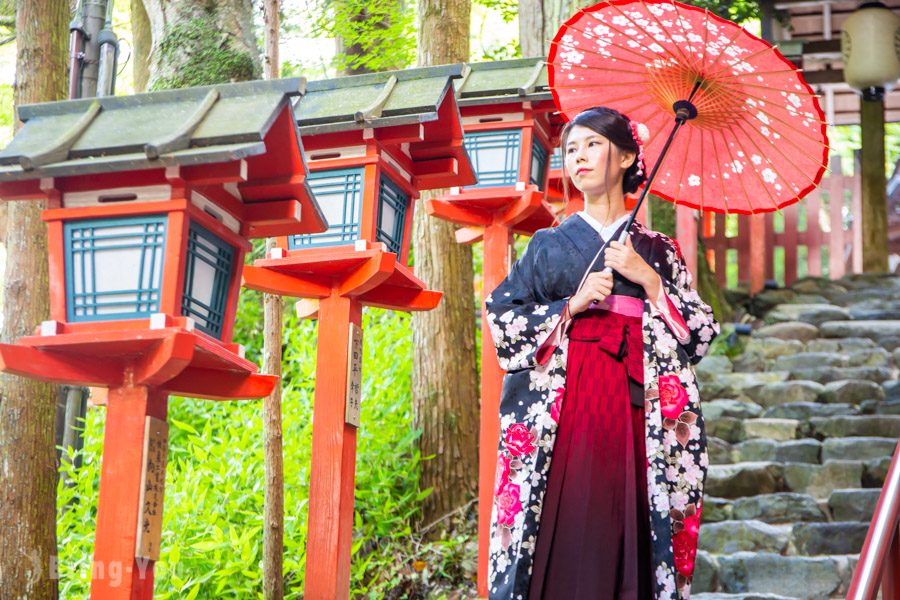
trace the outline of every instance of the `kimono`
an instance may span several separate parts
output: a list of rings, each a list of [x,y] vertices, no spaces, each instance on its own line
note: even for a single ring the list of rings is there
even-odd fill
[[[500,402],[500,439],[489,551],[490,593],[492,599],[527,600],[539,524],[565,386],[568,342],[560,321],[565,306],[602,242],[596,230],[579,216],[571,216],[556,228],[538,230],[506,279],[486,299],[486,315],[501,368],[506,371]],[[688,599],[696,551],[708,457],[697,383],[692,366],[701,359],[720,330],[711,309],[691,287],[691,278],[676,242],[635,222],[630,230],[633,247],[660,276],[660,297],[652,304],[643,293],[643,380],[648,493],[652,553],[652,596],[657,600]],[[614,292],[632,283],[614,271]],[[604,266],[602,253],[593,270],[600,271]],[[547,353],[549,338],[559,341]]]

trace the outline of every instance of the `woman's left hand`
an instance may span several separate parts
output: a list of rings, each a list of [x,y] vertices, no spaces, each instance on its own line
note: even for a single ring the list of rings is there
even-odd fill
[[[605,264],[629,280],[644,287],[652,283],[657,277],[656,271],[634,250],[630,236],[627,236],[625,245],[617,241],[612,241],[604,252]]]

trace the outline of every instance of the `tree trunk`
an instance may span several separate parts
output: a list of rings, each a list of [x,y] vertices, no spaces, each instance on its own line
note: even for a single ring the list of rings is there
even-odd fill
[[[134,92],[138,93],[146,91],[149,78],[149,60],[152,43],[152,38],[149,19],[142,0],[131,0],[131,19],[132,37]]]
[[[263,429],[265,460],[264,520],[263,537],[263,594],[265,600],[281,600],[284,596],[283,565],[284,509],[284,489],[281,384],[279,380],[271,394],[263,401]],[[280,296],[263,294],[264,308],[264,326],[263,373],[281,376],[283,300]],[[267,249],[274,247],[274,237],[267,240]]]
[[[263,596],[265,600],[281,600],[284,596],[283,561],[284,511],[283,431],[282,422],[281,383],[279,379],[271,393],[263,402],[263,433],[265,461],[264,516],[263,541]],[[278,295],[263,294],[264,318],[263,373],[281,376],[283,330],[283,299]],[[280,66],[278,49],[279,35],[279,0],[264,0],[263,6],[264,24],[264,78],[273,80],[279,76]],[[276,238],[268,238],[266,245],[267,251],[275,247]]]
[[[518,14],[519,22],[520,48],[522,57],[531,57],[546,56],[549,49],[549,41],[553,39],[561,25],[573,15],[581,5],[571,0],[520,0]]]
[[[433,488],[433,492],[424,502],[423,521],[430,523],[466,503],[476,494],[478,469],[477,438],[479,426],[478,386],[475,344],[473,267],[471,247],[456,243],[453,224],[430,217],[421,208],[414,215],[413,251],[416,273],[430,288],[444,291],[443,300],[434,311],[413,314],[413,402],[416,427],[422,430],[419,446],[422,455],[435,457],[423,462],[420,483],[422,489]],[[424,66],[463,62],[468,59],[470,0],[419,0],[420,38],[418,64]]]
[[[219,0],[212,2],[197,0],[143,0],[150,22],[153,42],[152,46],[149,87],[153,90],[194,86],[257,79],[260,74],[260,64],[253,25],[251,0]]]
[[[0,531],[0,587],[3,597],[42,600],[57,598],[58,593],[56,575],[56,501],[57,467],[55,448],[56,387],[44,383],[9,375],[0,375],[0,513],[7,517]],[[11,344],[20,336],[32,334],[36,325],[49,316],[49,290],[46,228],[40,217],[44,202],[12,202],[8,209],[7,260],[4,282],[3,320],[0,341]],[[17,60],[14,99],[16,105],[65,99],[67,91],[68,4],[54,0],[20,0],[17,10]]]

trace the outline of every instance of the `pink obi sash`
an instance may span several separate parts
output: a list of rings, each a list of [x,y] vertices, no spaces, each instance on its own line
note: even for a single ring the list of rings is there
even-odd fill
[[[642,317],[644,308],[644,301],[639,298],[621,295],[610,295],[604,300],[606,310],[629,317]],[[588,308],[593,309],[597,308],[603,309],[604,305],[595,303]]]
[[[607,311],[624,317],[641,318],[644,310],[644,301],[638,298],[621,295],[610,295],[604,300],[604,304],[593,303],[586,312],[601,311]],[[561,319],[561,320],[545,341],[539,347],[536,352],[536,362],[541,365],[546,364],[552,354],[562,341],[562,337],[568,329],[572,322],[572,318]],[[563,315],[567,315],[566,310]]]

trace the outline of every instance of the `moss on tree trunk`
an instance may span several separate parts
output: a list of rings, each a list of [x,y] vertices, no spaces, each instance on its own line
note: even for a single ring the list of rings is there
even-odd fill
[[[247,0],[221,0],[214,3],[194,0],[144,0],[153,36],[149,90],[177,88],[256,79],[261,75],[261,66],[255,37],[253,33],[252,4]]]

